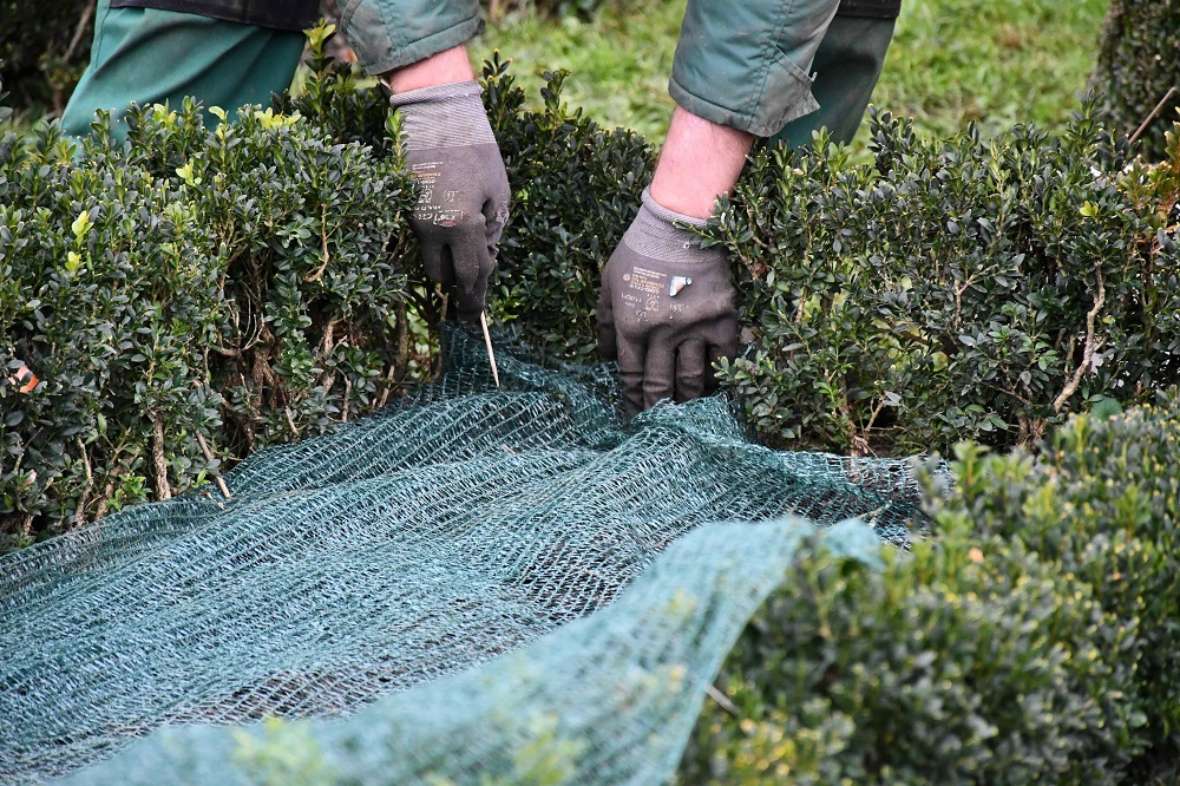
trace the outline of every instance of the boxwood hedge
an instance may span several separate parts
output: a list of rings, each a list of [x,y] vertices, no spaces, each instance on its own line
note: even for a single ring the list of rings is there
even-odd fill
[[[0,510],[9,532],[50,532],[129,500],[175,493],[207,478],[219,461],[236,459],[259,445],[320,431],[387,401],[403,378],[428,372],[430,345],[423,327],[439,318],[429,288],[422,283],[403,212],[411,197],[384,96],[323,55],[326,28],[312,35],[312,73],[302,93],[212,131],[202,127],[195,107],[133,111],[128,144],[115,143],[100,123],[78,162],[52,130],[5,141],[0,169],[5,235],[0,240],[9,303],[0,336],[4,362],[27,361],[46,382],[31,397],[3,388],[5,458],[0,478]],[[761,150],[706,234],[729,250],[743,297],[746,352],[720,374],[753,428],[766,442],[853,452],[945,449],[964,437],[999,446],[1032,442],[1071,412],[1142,399],[1180,374],[1180,292],[1175,237],[1180,189],[1180,145],[1173,134],[1164,164],[1125,163],[1125,151],[1087,114],[1056,138],[1025,127],[986,143],[970,131],[940,142],[920,141],[904,121],[881,114],[873,119],[873,164],[857,164],[821,139],[808,151]],[[644,140],[624,130],[607,131],[560,101],[563,73],[550,74],[540,110],[530,112],[501,60],[484,67],[485,99],[509,169],[514,205],[492,294],[492,316],[552,353],[583,360],[594,354],[593,307],[600,266],[631,220],[654,156]],[[177,348],[168,360],[138,350],[139,309],[153,301]],[[137,258],[176,244],[211,291],[154,273]],[[123,314],[71,309],[85,289],[112,291],[117,281],[129,304]],[[181,389],[203,401],[199,422],[171,419]],[[93,347],[65,337],[106,331],[106,355]],[[70,228],[84,210],[94,227],[81,237]],[[86,264],[67,278],[62,272],[71,250]],[[62,288],[51,311],[41,289]],[[90,397],[68,405],[53,397],[82,395]],[[96,422],[118,430],[99,439]],[[158,374],[173,374],[165,393]]]
[[[403,261],[414,258],[404,212],[413,204],[413,187],[398,159],[357,142],[338,142],[313,117],[254,110],[212,131],[203,128],[198,108],[189,102],[179,112],[151,106],[131,112],[129,142],[117,143],[101,118],[79,156],[51,125],[23,138],[9,132],[0,145],[0,361],[15,374],[24,363],[42,382],[26,393],[7,372],[0,387],[3,457],[0,461],[0,515],[7,535],[23,540],[99,516],[113,507],[146,498],[165,498],[216,476],[219,464],[269,443],[317,433],[384,404],[415,367]]]
[[[133,501],[164,498],[215,479],[223,465],[267,444],[319,433],[386,403],[406,381],[428,376],[435,358],[427,328],[439,319],[439,306],[421,274],[413,236],[404,220],[414,189],[401,161],[396,123],[380,90],[364,87],[354,72],[324,56],[326,28],[311,33],[311,73],[299,95],[279,97],[274,109],[248,111],[213,130],[203,127],[199,107],[140,107],[128,114],[129,139],[118,143],[101,117],[79,152],[50,125],[23,136],[8,131],[0,147],[0,361],[7,371],[0,375],[0,530],[9,545],[53,533]],[[491,313],[499,323],[516,323],[536,344],[568,357],[591,356],[597,268],[628,225],[651,166],[651,149],[630,131],[606,131],[559,101],[563,74],[551,74],[541,111],[526,111],[522,94],[497,58],[485,70],[486,97],[510,172],[517,209],[505,235]],[[25,366],[41,380],[28,392]],[[572,326],[558,318],[575,312]]]
[[[1158,404],[1107,417],[1081,414],[1055,432],[1042,454],[989,455],[977,445],[960,446],[952,488],[931,489],[929,509],[938,538],[917,543],[912,552],[888,552],[882,571],[822,555],[804,558],[756,615],[722,667],[717,686],[728,701],[707,703],[682,766],[683,784],[1026,784],[1171,783],[1180,770],[1177,752],[1180,631],[1180,396],[1174,391]]]
[[[945,450],[964,437],[999,446],[1034,442],[1071,412],[1084,411],[1109,399],[1136,401],[1180,377],[1180,251],[1176,243],[1179,149],[1173,140],[1169,162],[1155,166],[1125,162],[1120,148],[1087,111],[1056,137],[1022,126],[986,142],[971,130],[939,142],[919,139],[907,122],[884,113],[872,117],[873,164],[855,164],[820,137],[810,151],[764,150],[755,155],[732,198],[724,202],[708,237],[729,251],[740,285],[748,351],[720,371],[753,426],[770,442],[810,445],[852,453]]]

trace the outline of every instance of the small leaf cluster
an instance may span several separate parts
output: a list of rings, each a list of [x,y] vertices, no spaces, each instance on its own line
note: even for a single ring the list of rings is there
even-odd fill
[[[391,143],[388,155],[356,142],[340,142],[312,116],[249,108],[210,131],[197,104],[188,101],[179,112],[157,106],[132,109],[128,142],[117,142],[102,117],[79,153],[49,125],[25,139],[9,133],[0,148],[0,360],[6,368],[0,379],[0,516],[7,536],[21,542],[87,521],[128,502],[169,496],[205,483],[220,471],[219,465],[268,444],[318,434],[387,403],[408,377],[423,373],[412,347],[406,266],[415,259],[406,218],[415,190]],[[41,382],[24,392],[18,375],[26,366]],[[338,108],[344,98],[324,101],[326,109]]]
[[[395,153],[395,136],[387,132],[389,109],[385,94],[370,81],[358,64],[349,65],[330,56],[326,45],[337,29],[336,25],[321,21],[319,25],[304,31],[309,39],[304,61],[308,71],[297,92],[285,92],[275,96],[275,110],[287,115],[298,114],[311,118],[337,142],[358,142],[369,146],[383,156]]]
[[[560,99],[567,72],[546,72],[540,111],[524,111],[525,96],[497,54],[483,70],[484,101],[513,187],[512,211],[501,244],[497,271],[490,294],[493,317],[499,322],[515,324],[533,345],[547,353],[584,361],[594,356],[596,349],[594,318],[601,268],[638,212],[641,193],[652,173],[653,153],[645,139],[626,129],[604,130],[579,109],[571,110]]]
[[[1143,0],[1112,0],[1099,46],[1098,59],[1090,81],[1090,89],[1097,99],[1102,117],[1109,126],[1120,134],[1132,136],[1147,122],[1139,136],[1137,150],[1149,159],[1160,160],[1165,156],[1165,135],[1180,111],[1180,59],[1177,55],[1176,42],[1180,37],[1180,5],[1173,1],[1147,2]]]
[[[1180,564],[1180,398],[1174,390],[1157,404],[1110,416],[1078,415],[1055,432],[1042,454],[991,455],[974,443],[959,446],[951,487],[932,486],[928,511],[938,538],[915,543],[912,552],[887,551],[880,570],[820,553],[805,554],[751,621],[723,665],[717,685],[733,706],[707,702],[682,765],[681,781],[696,784],[1117,784],[1151,783],[1160,762],[1176,761],[1180,674]]]
[[[752,425],[769,443],[807,445],[851,453],[945,450],[959,440],[974,439],[993,446],[1033,443],[1067,416],[1110,400],[1139,401],[1180,377],[1180,251],[1176,244],[1175,168],[1180,160],[1158,166],[1118,164],[1118,147],[1091,115],[1084,112],[1061,134],[1053,137],[1024,126],[986,142],[971,130],[939,142],[919,139],[908,122],[883,113],[872,117],[873,164],[854,163],[821,136],[806,152],[767,148],[755,154],[732,198],[724,201],[705,236],[729,252],[741,294],[747,352],[719,370]]]

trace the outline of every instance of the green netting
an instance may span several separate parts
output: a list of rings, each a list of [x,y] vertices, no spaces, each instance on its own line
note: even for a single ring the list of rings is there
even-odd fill
[[[390,409],[330,435],[258,454],[229,475],[231,501],[211,492],[133,508],[0,560],[0,782],[34,782],[68,774],[69,783],[330,783],[451,784],[660,783],[672,772],[710,680],[744,622],[781,577],[800,540],[815,527],[858,518],[823,535],[833,546],[871,552],[879,537],[903,543],[917,496],[911,463],[771,451],[749,443],[721,399],[658,407],[624,426],[617,414],[609,368],[542,367],[523,354],[500,351],[501,390],[493,389],[480,342],[455,333],[443,378]],[[309,720],[257,724],[268,717]]]

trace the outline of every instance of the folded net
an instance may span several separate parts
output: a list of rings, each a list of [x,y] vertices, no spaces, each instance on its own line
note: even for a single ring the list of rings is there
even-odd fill
[[[871,554],[881,539],[904,544],[918,497],[912,462],[771,451],[748,441],[722,398],[658,407],[625,424],[609,368],[541,364],[518,347],[499,348],[501,388],[494,388],[480,340],[457,331],[448,335],[444,373],[393,407],[327,435],[258,453],[227,475],[230,500],[213,487],[169,501],[135,507],[0,559],[0,782],[167,783],[613,784],[662,782],[672,773],[713,674],[757,604],[780,580],[799,543],[820,527],[829,546]]]

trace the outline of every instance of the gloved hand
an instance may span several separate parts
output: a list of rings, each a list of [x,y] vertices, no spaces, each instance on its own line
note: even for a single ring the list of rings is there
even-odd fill
[[[665,398],[683,401],[714,392],[716,385],[712,364],[720,358],[736,356],[738,340],[736,298],[724,252],[719,249],[702,249],[699,238],[672,222],[702,225],[706,222],[670,211],[656,203],[645,189],[641,209],[603,270],[598,309],[599,346],[605,359],[617,359],[626,402],[633,412],[648,407]]]
[[[480,98],[480,87],[474,80],[414,90],[394,95],[390,101],[402,117],[407,165],[422,189],[410,223],[420,242],[426,274],[433,280],[455,289],[458,315],[463,319],[475,320],[485,308],[487,284],[495,263],[497,246],[507,218],[510,192],[503,161]]]

